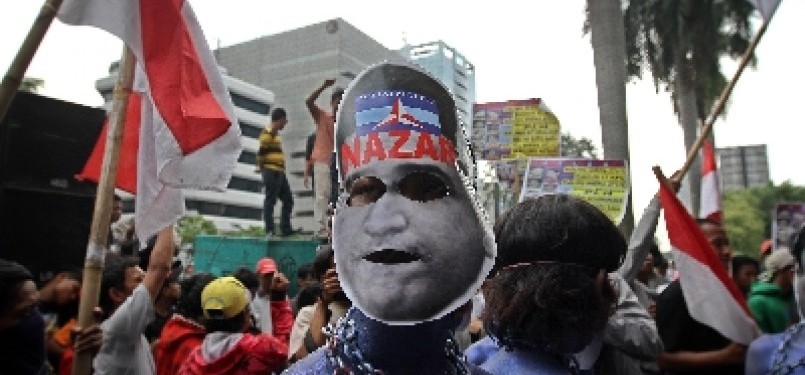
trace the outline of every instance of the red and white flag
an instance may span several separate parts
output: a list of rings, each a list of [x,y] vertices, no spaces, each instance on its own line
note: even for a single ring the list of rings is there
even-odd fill
[[[734,281],[731,279],[712,246],[705,237],[694,220],[670,188],[663,185],[660,189],[660,196],[669,238],[673,251],[686,304],[692,318],[701,323],[711,327],[733,342],[748,345],[757,337],[758,331],[744,298]]]
[[[702,164],[701,192],[700,197],[700,216],[718,222],[722,222],[722,203],[718,175],[715,153],[712,143],[708,140],[705,140],[702,147],[702,155],[703,159]]]
[[[64,0],[57,17],[66,24],[95,26],[120,37],[133,52],[137,60],[133,90],[136,94],[130,98],[121,160],[117,186],[129,190],[136,185],[136,228],[138,237],[144,241],[164,227],[177,221],[184,213],[184,200],[180,188],[225,190],[241,150],[240,131],[228,91],[201,29],[187,0]],[[86,178],[100,175],[98,162],[98,172],[93,172],[91,163],[81,175]],[[137,154],[136,174],[131,172],[131,158]],[[138,145],[134,145],[133,131],[138,131]],[[137,178],[136,184],[130,180],[135,174]],[[135,129],[139,113],[139,128]],[[106,141],[102,133],[100,142]]]

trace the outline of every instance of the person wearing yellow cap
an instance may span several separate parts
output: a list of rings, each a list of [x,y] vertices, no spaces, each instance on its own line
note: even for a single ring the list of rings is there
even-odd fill
[[[207,335],[201,345],[193,351],[177,373],[181,375],[201,374],[218,375],[241,375],[278,373],[286,364],[288,348],[286,342],[266,333],[253,335],[245,332],[252,327],[249,305],[252,296],[245,286],[234,277],[228,276],[213,280],[203,290],[201,296],[201,306],[205,320]]]

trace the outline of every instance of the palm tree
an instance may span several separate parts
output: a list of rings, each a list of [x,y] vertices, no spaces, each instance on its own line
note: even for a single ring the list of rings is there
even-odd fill
[[[624,26],[620,0],[587,0],[588,19],[584,29],[590,31],[596,72],[596,80],[604,159],[616,159],[629,160],[629,144],[628,125],[626,111],[626,96],[625,85],[627,80],[626,67],[626,51]],[[619,226],[625,237],[629,238],[634,226],[631,193],[627,198],[626,214]]]
[[[699,121],[704,121],[708,115],[712,106],[727,82],[721,70],[720,57],[739,58],[747,48],[751,39],[750,16],[755,8],[745,0],[625,0],[624,22],[626,45],[627,71],[630,78],[640,78],[645,71],[650,72],[657,90],[663,89],[671,92],[675,112],[683,129],[686,150],[690,149],[697,137]],[[697,172],[700,168],[698,160],[690,169],[695,172],[688,175],[693,213],[698,215],[700,176]]]

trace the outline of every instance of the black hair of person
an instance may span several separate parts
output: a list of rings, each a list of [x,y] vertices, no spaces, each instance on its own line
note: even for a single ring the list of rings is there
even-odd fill
[[[320,283],[315,283],[299,291],[297,301],[297,308],[300,309],[303,307],[312,305],[317,302],[317,298],[321,295],[322,287]]]
[[[276,121],[287,118],[287,114],[285,109],[280,107],[276,107],[271,113],[271,122]]]
[[[306,263],[302,265],[297,269],[297,278],[299,279],[303,279],[308,277],[312,277],[314,276],[312,263]]]
[[[199,321],[203,320],[203,311],[201,308],[201,294],[206,285],[215,279],[213,275],[206,273],[200,273],[192,276],[182,281],[181,286],[182,293],[180,298],[177,302],[176,307],[178,313],[186,318]]]
[[[517,205],[501,217],[495,228],[498,253],[492,279],[485,285],[486,309],[482,316],[487,332],[507,348],[522,347],[537,348],[551,354],[560,354],[569,349],[579,337],[590,337],[604,327],[617,297],[608,282],[601,291],[598,278],[600,270],[615,271],[620,264],[626,251],[626,243],[617,228],[606,215],[590,204],[575,198],[563,195],[548,195],[535,199],[529,199]]]
[[[138,267],[140,263],[140,259],[133,257],[127,257],[114,254],[109,254],[106,259],[101,280],[100,296],[99,305],[106,316],[110,316],[114,307],[114,303],[109,294],[109,289],[113,288],[123,291],[125,287],[126,272],[128,268]]]
[[[17,300],[21,288],[24,282],[34,280],[33,275],[24,267],[16,262],[0,259],[0,314],[5,313]]]
[[[242,332],[245,324],[246,318],[244,315],[249,313],[248,305],[239,313],[231,318],[205,319],[203,324],[208,334],[214,332],[224,332],[235,333]]]
[[[805,272],[805,261],[803,252],[805,252],[805,226],[803,226],[797,234],[793,243],[793,247],[790,249],[792,254],[795,258],[799,266],[800,272]]]
[[[760,263],[756,259],[746,256],[736,256],[732,258],[732,269],[734,273],[737,273],[743,266],[750,265],[755,267],[760,272]]]
[[[251,292],[256,291],[259,287],[259,279],[256,273],[250,269],[245,267],[240,267],[231,275],[243,284],[244,287]]]
[[[330,270],[330,264],[334,256],[334,251],[330,245],[321,245],[317,250],[313,262],[313,275],[317,280],[321,280],[329,268]]]

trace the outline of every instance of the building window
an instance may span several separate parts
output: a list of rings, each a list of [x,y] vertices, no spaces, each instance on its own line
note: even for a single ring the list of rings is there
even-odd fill
[[[240,127],[242,135],[243,135],[250,138],[257,139],[258,139],[260,134],[263,131],[260,128],[252,126],[243,122],[239,122]]]
[[[238,162],[251,165],[256,165],[256,153],[250,151],[244,150],[243,150],[238,159]]]
[[[231,97],[234,105],[241,108],[257,113],[264,115],[268,115],[271,109],[270,105],[262,103],[257,101],[235,93],[231,93]]]
[[[246,179],[244,178],[233,176],[230,180],[228,187],[230,189],[259,193],[262,192],[262,183],[259,181]]]

